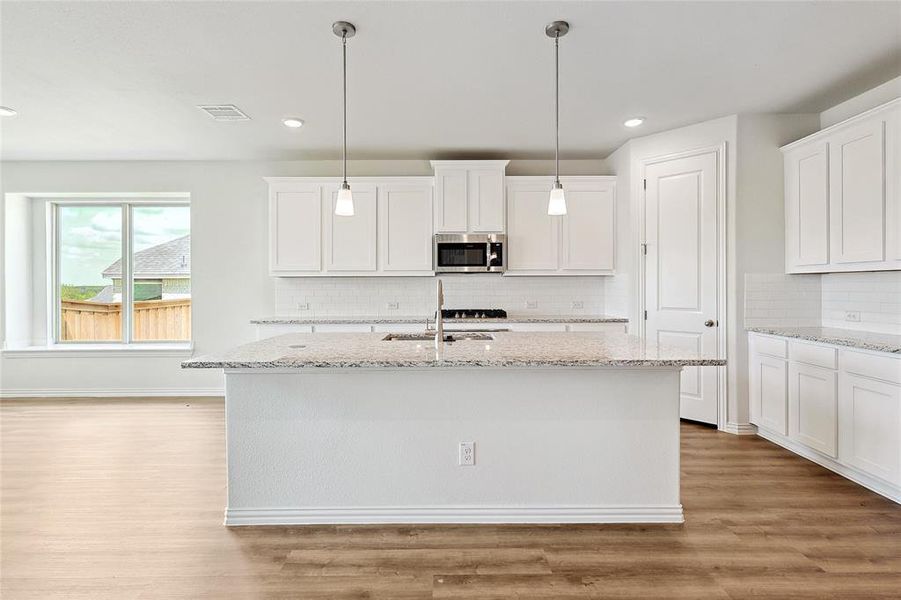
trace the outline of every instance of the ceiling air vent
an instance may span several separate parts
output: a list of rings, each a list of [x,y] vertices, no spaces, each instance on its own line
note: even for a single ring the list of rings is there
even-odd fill
[[[233,104],[223,104],[221,105],[201,105],[197,107],[202,110],[212,117],[215,121],[239,121],[250,120],[250,117]]]

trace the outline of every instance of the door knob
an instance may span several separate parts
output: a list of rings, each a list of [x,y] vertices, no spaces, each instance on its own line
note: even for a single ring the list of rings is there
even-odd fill
[[[714,327],[716,324],[717,323],[713,320],[712,320],[709,319],[704,322],[705,327]]]

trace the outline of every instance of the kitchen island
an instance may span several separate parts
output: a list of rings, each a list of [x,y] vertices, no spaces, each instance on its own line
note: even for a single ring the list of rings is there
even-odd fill
[[[220,368],[225,370],[228,479],[227,525],[345,523],[549,523],[682,522],[679,492],[679,373],[683,366],[720,366],[725,361],[647,344],[636,337],[615,333],[548,333],[498,332],[435,346],[429,339],[386,339],[386,333],[289,334],[248,344],[217,355],[196,357],[181,364],[185,368]]]

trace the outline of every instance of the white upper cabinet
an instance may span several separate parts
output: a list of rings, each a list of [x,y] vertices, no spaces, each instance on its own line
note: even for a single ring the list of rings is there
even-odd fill
[[[829,264],[829,162],[828,143],[816,142],[786,152],[784,159],[785,167],[786,268],[790,272],[821,268]]]
[[[547,214],[548,198],[553,181],[551,177],[507,177],[507,234],[508,258],[507,275],[605,275],[614,273],[615,221],[615,177],[561,177],[565,192],[568,213],[563,216],[551,216]]]
[[[435,174],[435,194],[434,233],[503,233],[505,220],[504,183],[505,168],[509,161],[431,161]]]
[[[560,268],[566,271],[613,273],[614,268],[615,226],[615,183],[609,180],[594,179],[586,181],[573,182],[566,185],[565,190],[567,213],[561,220],[561,247]]]
[[[559,217],[552,217],[547,214],[548,195],[550,189],[545,178],[508,178],[507,191],[507,274],[533,274],[547,272],[556,272],[559,266]]]
[[[314,183],[271,183],[269,193],[269,266],[271,275],[309,274],[321,271],[322,185]]]
[[[898,129],[901,125],[901,98],[784,147],[785,162],[786,242],[786,272],[825,272],[900,269],[901,262],[901,155]]]
[[[406,272],[431,272],[433,268],[432,251],[432,185],[428,183],[386,183],[379,186],[378,191],[379,246],[380,270],[400,275]]]
[[[377,267],[377,189],[375,185],[352,184],[353,201],[355,214],[351,216],[337,216],[334,212],[339,187],[335,185],[328,186],[326,195],[328,199],[326,219],[327,225],[325,238],[326,250],[326,271],[340,272],[344,271],[361,272],[375,271]]]
[[[267,178],[269,185],[270,274],[278,276],[361,276],[432,275],[432,228],[433,224],[432,201],[433,180],[429,177],[378,177],[349,179],[353,195],[355,215],[348,217],[334,215],[334,206],[340,182],[337,178]]]
[[[885,197],[884,120],[877,117],[843,129],[830,138],[831,234],[831,247],[834,263],[878,262],[885,260]]]

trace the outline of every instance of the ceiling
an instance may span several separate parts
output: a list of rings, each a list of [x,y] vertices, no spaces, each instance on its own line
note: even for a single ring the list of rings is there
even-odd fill
[[[358,34],[348,42],[350,158],[548,158],[553,154],[553,44],[542,31],[549,21],[566,18],[573,28],[561,42],[561,158],[602,158],[628,138],[737,112],[818,112],[901,73],[901,2],[159,2],[3,2],[0,14],[0,104],[18,109],[18,116],[2,120],[3,160],[222,159],[296,160],[337,158],[340,154],[340,42],[331,32],[332,21],[346,19],[357,25]],[[253,118],[247,122],[216,122],[196,108],[197,104],[234,103]],[[645,125],[630,131],[621,122],[634,115],[648,116]],[[280,123],[288,115],[306,120],[303,128],[290,131]]]

